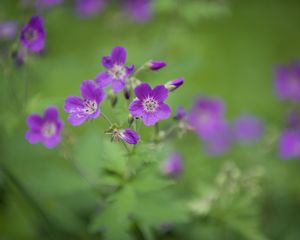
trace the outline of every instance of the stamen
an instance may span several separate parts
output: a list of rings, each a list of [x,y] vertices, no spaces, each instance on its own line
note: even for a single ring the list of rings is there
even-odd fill
[[[87,114],[92,114],[97,111],[98,106],[97,105],[96,101],[95,101],[88,99],[84,99],[84,106],[85,104],[84,112]]]
[[[146,112],[153,112],[157,109],[158,105],[158,103],[154,98],[150,97],[146,98],[143,102],[143,107]]]
[[[49,138],[53,136],[56,132],[57,128],[56,130],[56,125],[54,123],[50,122],[47,123],[46,122],[42,128],[42,135],[47,138]]]
[[[115,65],[108,71],[111,76],[115,79],[121,79],[125,77],[126,75],[126,70],[124,66],[120,65]]]

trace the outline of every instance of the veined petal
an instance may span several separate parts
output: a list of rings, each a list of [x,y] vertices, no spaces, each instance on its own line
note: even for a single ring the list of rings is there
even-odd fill
[[[112,83],[112,88],[115,93],[117,93],[121,91],[125,88],[126,83],[125,80],[113,80]]]
[[[84,104],[82,99],[80,97],[76,96],[70,96],[66,98],[64,106],[64,110],[69,113],[76,112],[80,109],[84,108]]]
[[[104,88],[108,86],[112,83],[112,79],[111,75],[107,72],[102,72],[97,75],[95,80],[99,87]]]
[[[126,71],[126,77],[130,76],[134,71],[135,69],[135,65],[130,65],[132,66],[127,66],[125,67]]]
[[[76,112],[69,114],[68,119],[68,121],[71,125],[76,126],[80,125],[84,122],[88,120],[88,115],[83,114],[81,113]]]
[[[135,91],[135,95],[141,100],[142,100],[150,95],[152,90],[150,86],[146,83],[141,83],[141,84],[137,86],[134,90]]]
[[[161,85],[159,85],[155,87],[152,91],[152,96],[159,102],[163,102],[168,96],[168,92],[167,88],[164,87],[166,86]]]
[[[97,89],[96,83],[92,80],[84,80],[81,85],[80,87],[81,95],[82,95],[84,99],[89,99],[96,100],[97,98],[95,91],[96,87]]]
[[[111,59],[114,65],[115,64],[120,65],[124,65],[126,61],[126,52],[125,48],[121,46],[117,46],[112,49],[111,55]]]
[[[161,119],[165,119],[169,118],[171,114],[171,110],[169,106],[168,105],[164,103],[160,103],[159,107],[157,109],[157,113],[156,113],[160,120]]]
[[[128,108],[133,117],[138,117],[142,116],[143,112],[143,108],[142,103],[141,101],[136,99],[137,100],[132,101],[129,106]]]
[[[140,136],[137,132],[136,132],[133,130],[129,128],[122,130],[121,133],[121,138],[126,142],[129,144],[137,144],[138,140],[139,142]]]
[[[147,112],[143,114],[142,119],[145,125],[148,126],[154,125],[155,123],[159,121],[159,119],[157,115],[155,113],[151,112]]]
[[[102,58],[102,64],[105,68],[109,69],[113,67],[113,63],[111,57],[109,56],[105,56],[103,57]]]

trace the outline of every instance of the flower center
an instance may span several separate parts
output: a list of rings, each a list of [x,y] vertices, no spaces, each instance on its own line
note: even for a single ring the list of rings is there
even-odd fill
[[[108,71],[111,76],[115,79],[121,79],[125,78],[126,74],[126,70],[124,66],[120,65],[115,65]]]
[[[85,107],[84,108],[84,112],[87,114],[92,114],[97,111],[98,106],[97,105],[96,101],[91,100],[87,99],[85,99],[84,102]]]
[[[47,138],[49,138],[53,136],[56,132],[57,128],[55,124],[51,122],[48,122],[44,124],[42,128],[42,135]]]
[[[32,28],[29,28],[25,33],[25,37],[27,40],[31,40],[32,41],[36,39],[37,38],[37,34],[38,35],[36,30]]]
[[[143,107],[146,112],[153,112],[157,109],[158,105],[158,103],[154,98],[150,97],[146,98],[143,102]]]

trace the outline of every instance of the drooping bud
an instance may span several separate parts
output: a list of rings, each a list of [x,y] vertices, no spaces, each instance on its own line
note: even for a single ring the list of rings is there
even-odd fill
[[[174,116],[174,119],[177,120],[184,120],[186,118],[187,114],[185,110],[182,106],[177,106],[176,112]]]
[[[130,89],[126,86],[123,91],[124,97],[126,100],[129,100],[131,95],[130,93]]]
[[[181,155],[177,153],[173,153],[164,161],[161,167],[161,170],[164,175],[174,177],[178,176],[182,171],[183,168]]]
[[[137,144],[140,139],[140,135],[138,133],[133,130],[129,128],[122,130],[119,131],[119,135],[121,139],[129,144]]]
[[[184,81],[184,79],[185,78],[182,77],[172,80],[165,84],[165,86],[170,92],[176,90],[178,88],[182,85],[183,85]]]
[[[167,63],[163,61],[150,61],[145,64],[145,65],[151,70],[155,71],[160,69],[168,65],[167,64]]]

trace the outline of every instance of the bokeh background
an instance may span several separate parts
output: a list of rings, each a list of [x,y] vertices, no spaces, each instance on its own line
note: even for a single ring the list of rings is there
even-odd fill
[[[287,64],[300,58],[300,2],[295,0],[209,1],[187,0],[152,0],[152,16],[148,21],[138,22],[128,16],[117,1],[108,1],[106,8],[93,17],[83,18],[74,13],[74,1],[68,1],[42,12],[47,30],[46,47],[42,54],[28,57],[22,67],[16,66],[10,55],[19,46],[17,37],[13,42],[0,42],[1,51],[0,81],[1,100],[0,129],[1,142],[0,195],[0,239],[277,239],[296,240],[300,238],[300,180],[298,159],[283,161],[278,158],[278,136],[283,129],[287,110],[299,106],[279,101],[274,92],[274,69],[279,64]],[[263,120],[265,124],[265,134],[258,143],[250,145],[236,145],[221,156],[208,156],[196,135],[189,133],[166,143],[156,152],[141,152],[137,155],[133,165],[147,158],[155,158],[155,164],[150,164],[149,170],[143,170],[132,183],[123,183],[121,193],[115,194],[107,185],[114,186],[116,180],[103,170],[107,164],[113,169],[122,168],[124,157],[119,145],[108,141],[103,133],[107,125],[101,118],[78,127],[71,127],[66,121],[67,115],[63,110],[65,96],[79,94],[79,86],[83,79],[94,79],[97,73],[103,70],[100,58],[117,45],[125,46],[128,54],[127,63],[140,65],[151,59],[166,61],[169,66],[159,71],[143,74],[140,78],[153,86],[181,76],[185,77],[185,84],[167,99],[174,113],[177,104],[190,108],[195,97],[201,94],[223,98],[226,108],[226,116],[230,122],[242,113],[251,113]],[[27,128],[25,118],[32,112],[42,112],[47,105],[57,105],[65,124],[63,140],[57,149],[47,150],[41,144],[31,146],[24,137]],[[184,168],[180,177],[169,186],[167,179],[156,177],[159,164],[174,148],[182,154]],[[36,11],[16,0],[0,0],[0,21],[17,20],[20,28]],[[101,107],[113,120],[126,122],[126,108],[112,109],[107,101]],[[143,127],[141,134],[146,140],[153,130]],[[109,201],[117,203],[110,207]]]

